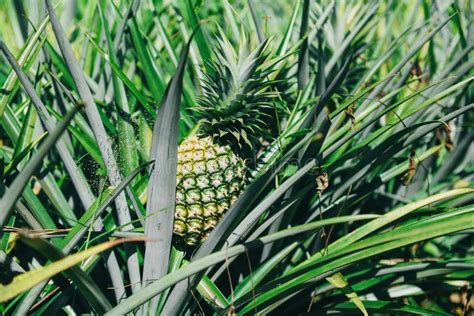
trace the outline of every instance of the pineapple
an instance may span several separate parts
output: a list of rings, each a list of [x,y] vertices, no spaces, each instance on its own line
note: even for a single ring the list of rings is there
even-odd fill
[[[181,143],[178,149],[178,160],[176,206],[174,221],[174,232],[180,241],[189,246],[196,246],[205,240],[211,231],[238,197],[246,182],[247,167],[245,162],[253,157],[262,136],[268,128],[268,123],[271,119],[272,103],[275,93],[270,90],[271,81],[269,76],[275,64],[267,54],[268,42],[263,42],[252,51],[250,42],[243,34],[239,42],[239,50],[235,51],[232,45],[221,32],[214,53],[214,60],[206,66],[206,70],[202,96],[198,100],[197,115],[199,120],[196,132]]]
[[[237,198],[245,183],[245,169],[244,160],[233,153],[229,146],[220,146],[214,143],[210,137],[201,138],[190,137],[181,144],[178,151],[177,193],[174,230],[176,234],[182,237],[186,244],[194,245],[205,239],[208,234],[215,226],[228,208]]]

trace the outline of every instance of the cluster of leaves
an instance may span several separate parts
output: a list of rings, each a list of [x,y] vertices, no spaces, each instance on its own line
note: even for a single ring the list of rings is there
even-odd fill
[[[111,314],[140,313],[171,315],[183,313],[278,314],[298,311],[302,313],[459,314],[468,313],[474,269],[472,232],[474,227],[473,150],[474,34],[472,1],[310,1],[234,2],[196,1],[87,1],[65,0],[58,4],[48,1],[0,1],[0,49],[5,62],[0,63],[0,174],[1,273],[0,296],[2,314],[107,313]],[[241,28],[264,46],[269,59],[277,61],[265,75],[277,111],[271,112],[273,138],[260,150],[247,188],[203,244],[187,253],[174,247],[172,241],[177,144],[198,124],[192,114],[210,76],[206,73],[219,32],[232,46],[243,36]]]

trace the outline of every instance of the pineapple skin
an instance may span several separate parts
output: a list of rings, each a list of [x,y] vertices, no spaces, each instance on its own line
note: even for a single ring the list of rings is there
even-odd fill
[[[176,204],[174,220],[174,232],[180,241],[189,246],[196,246],[203,242],[237,198],[245,186],[246,170],[244,160],[233,153],[229,146],[221,146],[213,142],[211,137],[198,138],[193,136],[186,139],[182,142],[178,149]]]

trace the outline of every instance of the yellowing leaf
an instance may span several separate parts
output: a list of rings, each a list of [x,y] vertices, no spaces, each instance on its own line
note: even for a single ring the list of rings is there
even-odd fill
[[[355,291],[352,288],[341,273],[339,272],[325,279],[335,287],[341,289],[345,295],[350,301],[356,305],[358,309],[362,312],[364,316],[368,316],[368,313],[365,307]]]
[[[115,240],[103,243],[83,251],[56,261],[46,266],[41,267],[18,275],[13,278],[12,282],[6,285],[0,285],[0,302],[4,302],[13,298],[23,292],[30,289],[42,281],[49,279],[55,275],[60,273],[70,268],[92,256],[100,253],[122,243],[132,241],[143,241],[146,239],[141,237],[134,238],[127,238]]]

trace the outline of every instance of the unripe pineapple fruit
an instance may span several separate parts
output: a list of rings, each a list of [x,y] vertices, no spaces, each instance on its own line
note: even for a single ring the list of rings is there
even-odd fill
[[[183,141],[178,150],[177,190],[176,197],[176,206],[174,226],[174,233],[182,238],[183,242],[188,245],[196,245],[203,241],[236,199],[240,193],[245,183],[245,168],[244,161],[233,153],[229,146],[220,146],[214,143],[210,137],[201,138],[191,137]]]
[[[242,33],[237,52],[222,32],[214,51],[213,60],[206,64],[202,89],[203,93],[199,98],[197,106],[193,110],[197,113],[198,127],[193,135],[185,139],[178,148],[178,161],[175,216],[174,221],[174,232],[179,242],[191,246],[196,246],[204,241],[238,197],[245,185],[247,172],[244,161],[249,158],[253,158],[268,125],[272,111],[272,99],[276,94],[269,89],[272,82],[269,78],[275,63],[268,59],[267,42],[260,43],[252,51],[250,42]]]

